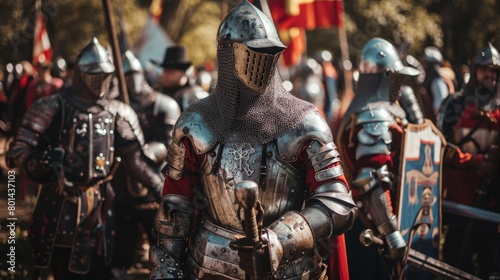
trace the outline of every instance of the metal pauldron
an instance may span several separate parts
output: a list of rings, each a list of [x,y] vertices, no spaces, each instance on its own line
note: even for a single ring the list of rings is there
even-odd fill
[[[187,277],[186,252],[189,237],[192,231],[192,225],[194,210],[190,202],[187,198],[177,195],[167,195],[162,198],[162,205],[159,209],[156,216],[155,221],[158,238],[158,244],[151,247],[150,252],[150,260],[151,266],[150,279],[182,279]]]
[[[175,143],[173,141],[169,148],[166,161],[167,163],[162,171],[164,175],[172,178],[178,180],[182,178],[184,165],[185,156],[186,148],[182,142]]]
[[[367,167],[361,168],[358,173],[352,184],[353,188],[359,189],[360,193],[363,194],[367,193],[381,182],[389,184],[393,183],[392,182],[391,177],[391,173],[390,173],[387,165],[384,165],[377,169]]]
[[[359,143],[356,149],[356,159],[360,159],[362,156],[377,154],[391,154],[388,146],[392,141],[392,135],[389,129],[390,125],[395,122],[394,117],[385,109],[379,108],[362,111],[357,117],[356,124],[362,126],[362,129],[358,132],[357,136]]]

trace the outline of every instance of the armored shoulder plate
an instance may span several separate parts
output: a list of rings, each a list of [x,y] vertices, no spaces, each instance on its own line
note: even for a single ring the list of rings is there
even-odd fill
[[[319,112],[315,110],[306,116],[301,124],[291,131],[284,134],[277,139],[278,152],[281,159],[285,161],[293,161],[297,158],[300,148],[309,141],[316,140],[323,144],[333,142],[333,137],[330,129],[324,118],[320,116]]]
[[[161,113],[165,115],[164,119],[164,123],[167,124],[174,125],[181,113],[180,107],[176,101],[171,97],[162,93],[158,93],[156,98],[154,110],[154,114],[155,116]]]
[[[145,143],[144,138],[138,117],[134,110],[129,105],[117,100],[111,100],[110,103],[109,110],[114,114],[116,114],[117,118],[116,130],[119,132],[122,137],[128,140],[132,140],[137,139],[141,146]]]
[[[56,94],[41,99],[37,102],[33,104],[23,117],[22,121],[14,140],[11,145],[6,155],[7,164],[12,167],[21,167],[26,157],[31,150],[39,144],[41,137],[51,125],[54,118],[61,109],[61,103],[58,99],[60,95]]]
[[[366,155],[377,154],[391,154],[388,146],[392,141],[392,136],[389,130],[389,126],[395,122],[393,115],[390,112],[383,108],[372,108],[358,113],[356,123],[362,127],[357,136],[358,138],[359,144],[356,150],[356,160]]]
[[[177,144],[184,137],[188,137],[191,141],[197,154],[201,154],[205,153],[215,146],[217,142],[213,135],[209,130],[207,126],[199,113],[189,111],[182,114],[178,120],[175,126],[173,134],[173,140],[172,142]]]
[[[21,123],[21,126],[37,133],[42,133],[48,128],[54,117],[58,113],[61,108],[60,96],[57,94],[40,99],[38,102],[34,103],[26,113]]]

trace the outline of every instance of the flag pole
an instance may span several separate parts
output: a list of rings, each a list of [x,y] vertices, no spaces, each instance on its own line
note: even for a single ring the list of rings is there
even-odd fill
[[[344,19],[345,19],[345,14],[342,10],[342,23],[339,27],[339,36],[340,46],[342,61],[342,66],[344,73],[344,78],[345,86],[344,93],[341,98],[340,113],[340,120],[344,114],[349,106],[354,96],[353,84],[352,83],[353,79],[352,70],[352,64],[349,57],[349,50],[347,36]],[[343,1],[341,0],[343,6]]]
[[[109,39],[112,50],[113,56],[113,61],[115,66],[117,79],[118,79],[118,85],[120,93],[121,93],[122,99],[125,103],[130,104],[129,98],[126,86],[121,56],[120,46],[118,44],[117,34],[113,22],[113,13],[110,0],[102,0],[103,4],[105,19],[107,24],[108,34]]]
[[[221,21],[227,16],[228,12],[228,0],[222,0],[221,3]]]

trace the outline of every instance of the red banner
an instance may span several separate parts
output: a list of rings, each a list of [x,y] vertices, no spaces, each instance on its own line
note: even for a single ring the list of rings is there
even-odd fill
[[[33,65],[37,65],[37,64],[46,62],[47,61],[51,61],[52,57],[52,50],[49,38],[47,32],[46,26],[43,14],[41,11],[41,1],[37,1],[35,5],[36,5],[36,17],[34,33],[33,58]]]
[[[286,30],[279,30],[279,35],[282,41],[287,47],[284,51],[282,57],[286,66],[293,66],[298,64],[303,54],[306,50],[305,34],[305,30],[301,28],[291,28]]]
[[[288,29],[293,27],[297,27],[307,29],[338,27],[342,25],[343,4],[342,0],[273,0],[269,2],[269,7],[271,11],[273,19],[276,24],[278,29]]]

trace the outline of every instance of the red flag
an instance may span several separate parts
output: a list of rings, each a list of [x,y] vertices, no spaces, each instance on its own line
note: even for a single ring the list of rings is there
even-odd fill
[[[269,5],[273,19],[276,24],[278,29],[288,29],[292,27],[298,27],[308,29],[338,27],[342,25],[343,4],[342,0],[275,0],[269,1]]]
[[[285,30],[279,30],[279,34],[282,41],[287,47],[284,51],[282,57],[286,66],[294,66],[298,64],[306,50],[305,34],[305,30],[301,28],[292,28]]]
[[[41,0],[37,0],[35,5],[36,11],[36,19],[34,33],[33,58],[33,66],[39,63],[43,63],[47,61],[51,61],[52,57],[52,51],[50,41],[48,36],[45,22],[43,14],[41,10]]]

